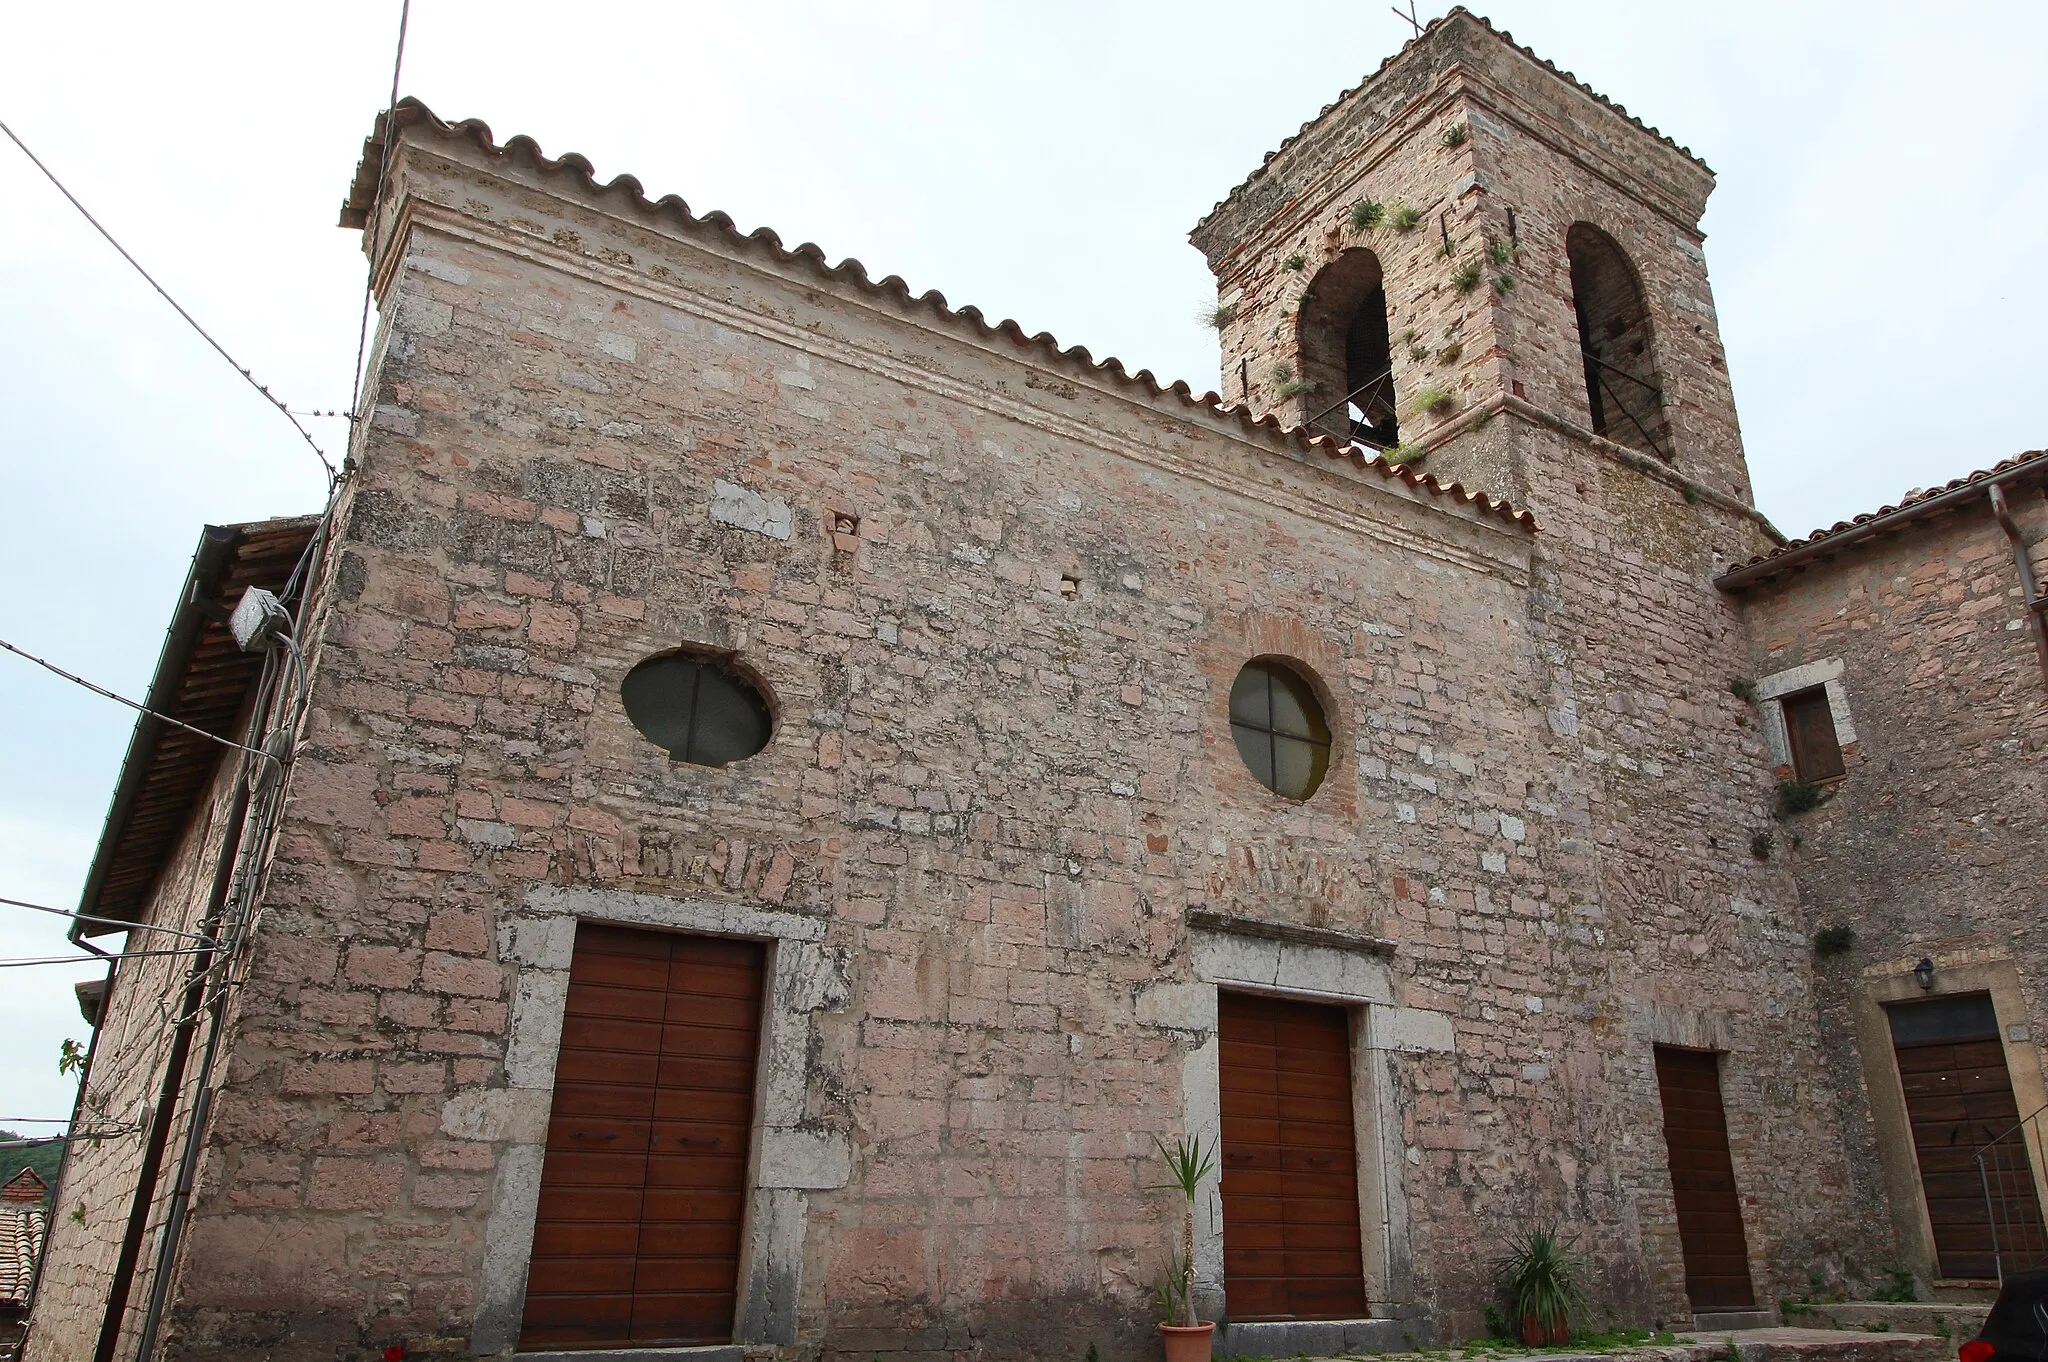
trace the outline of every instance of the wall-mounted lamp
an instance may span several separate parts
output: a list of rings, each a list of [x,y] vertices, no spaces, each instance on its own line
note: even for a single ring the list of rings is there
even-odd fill
[[[1931,991],[1934,985],[1935,977],[1935,966],[1931,958],[1923,957],[1916,965],[1911,973],[1923,991]]]

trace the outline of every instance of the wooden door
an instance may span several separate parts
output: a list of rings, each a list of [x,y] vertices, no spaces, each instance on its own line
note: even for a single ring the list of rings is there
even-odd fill
[[[2041,1211],[2024,1142],[2009,1133],[2020,1120],[1994,1010],[1988,994],[1970,994],[1896,1005],[1887,1012],[1941,1277],[1990,1280],[1999,1276],[1993,1245],[2006,1252],[2008,1269],[2017,1255],[2030,1258],[2044,1246]],[[1991,1177],[1979,1169],[1976,1154],[2002,1135],[2008,1138],[1992,1155]]]
[[[730,1342],[734,1318],[765,957],[762,944],[585,924],[577,930],[520,1341],[521,1349]]]
[[[1221,1187],[1227,1315],[1233,1320],[1361,1318],[1368,1314],[1361,1246],[1348,1013],[1342,1008],[1225,992],[1219,995],[1221,1131]]]
[[[1656,1046],[1655,1058],[1688,1296],[1695,1313],[1755,1309],[1755,1300],[1719,1082],[1718,1054]]]

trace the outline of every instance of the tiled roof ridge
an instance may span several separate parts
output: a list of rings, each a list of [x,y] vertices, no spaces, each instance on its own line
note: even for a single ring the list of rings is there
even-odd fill
[[[2048,472],[2048,448],[2020,453],[1987,468],[1974,471],[1940,486],[1920,489],[1901,498],[1898,502],[1813,531],[1804,537],[1790,540],[1774,549],[1728,569],[1728,573],[1746,570],[1812,547],[1874,521],[1910,512],[1935,499],[2006,474],[2027,465],[2040,462]]]
[[[1489,19],[1458,4],[1436,19],[1384,60],[1375,70],[1347,89],[1267,154],[1262,162],[1210,209],[1192,230],[1198,231],[1254,183],[1265,176],[1272,162],[1300,140],[1338,108],[1363,91],[1438,28],[1460,14],[1472,20],[1515,51],[1551,73],[1712,173],[1706,162],[1687,147],[1635,115],[1617,101],[1598,92],[1571,73],[1516,41],[1510,32],[1495,27]]]
[[[1123,385],[1137,385],[1153,396],[1171,396],[1222,418],[1234,418],[1241,429],[1287,440],[1300,448],[1377,471],[1384,477],[1532,531],[1537,527],[1532,514],[1498,498],[1373,458],[1365,458],[1352,446],[1283,422],[1270,413],[1255,418],[1246,406],[1228,402],[1212,390],[1197,396],[1183,379],[1164,385],[1148,370],[1129,371],[1116,357],[1096,361],[1084,346],[1065,348],[1047,331],[1029,335],[1009,318],[991,325],[980,310],[970,305],[954,309],[936,289],[913,297],[907,283],[895,274],[873,281],[861,261],[851,257],[831,266],[822,248],[809,242],[787,250],[776,233],[764,226],[743,234],[728,215],[716,209],[700,217],[676,194],[650,201],[636,176],[620,175],[600,185],[590,160],[574,152],[550,159],[533,138],[520,134],[499,145],[486,122],[475,119],[445,122],[420,100],[406,96],[394,109],[399,127],[424,126],[440,137],[468,141],[484,154],[501,159],[525,158],[545,177],[567,172],[594,196],[623,190],[642,213],[675,213],[686,227],[715,229],[741,251],[765,249],[779,264],[802,264],[827,279],[850,284],[869,295],[886,297],[903,309],[928,308],[944,321],[966,321],[984,338],[1000,334],[1015,344]],[[365,228],[383,157],[384,115],[380,115],[342,211],[341,226]]]

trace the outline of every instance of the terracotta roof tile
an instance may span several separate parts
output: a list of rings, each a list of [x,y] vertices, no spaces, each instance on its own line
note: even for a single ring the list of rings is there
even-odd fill
[[[1860,527],[1885,519],[1910,519],[1929,503],[1948,494],[1997,478],[2028,465],[2039,463],[2043,474],[2048,474],[2048,450],[2036,450],[2017,455],[1939,486],[1916,490],[1895,503],[1812,532],[1802,538],[1792,539],[1772,550],[1729,569],[1725,576],[1749,570],[1789,556],[1797,556]]]
[[[1428,25],[1358,83],[1342,93],[1265,156],[1261,164],[1195,224],[1195,232],[1265,175],[1272,162],[1341,106],[1368,88],[1387,70],[1440,27],[1459,15],[1471,19],[1506,45],[1636,126],[1685,155],[1711,174],[1711,168],[1691,150],[1629,112],[1622,104],[1596,91],[1569,72],[1516,41],[1510,32],[1495,27],[1490,20],[1458,4]]]
[[[851,285],[869,296],[885,298],[907,312],[925,311],[942,321],[967,323],[984,339],[1000,335],[1016,346],[1154,396],[1169,396],[1265,436],[1376,472],[1383,477],[1532,531],[1537,527],[1533,515],[1499,499],[1393,465],[1301,427],[1285,425],[1270,413],[1255,418],[1247,407],[1228,402],[1212,391],[1196,395],[1184,380],[1163,385],[1148,369],[1131,372],[1114,356],[1096,361],[1085,347],[1063,348],[1050,333],[1028,334],[1013,320],[990,323],[975,306],[952,307],[937,290],[913,296],[906,282],[893,274],[876,282],[858,259],[848,258],[833,266],[821,248],[808,242],[787,250],[776,233],[764,227],[743,234],[728,215],[714,210],[699,217],[675,194],[650,201],[637,178],[624,174],[600,185],[591,162],[574,152],[550,159],[532,138],[519,134],[500,144],[482,120],[443,121],[419,100],[407,97],[393,110],[401,130],[419,127],[442,139],[466,142],[489,157],[529,165],[545,177],[567,175],[579,191],[593,199],[621,192],[639,213],[668,216],[687,229],[717,231],[737,250],[765,254],[781,265],[798,264],[827,279]],[[341,211],[340,226],[366,230],[383,160],[384,117],[380,115]]]

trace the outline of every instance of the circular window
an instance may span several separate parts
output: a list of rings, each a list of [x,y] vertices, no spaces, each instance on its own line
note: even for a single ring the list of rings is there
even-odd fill
[[[1237,676],[1230,694],[1230,719],[1233,738],[1245,764],[1259,781],[1282,796],[1305,801],[1320,786],[1328,769],[1332,736],[1321,704],[1306,677],[1278,659],[1261,658],[1246,664]]]
[[[767,702],[757,687],[718,659],[673,653],[644,661],[627,674],[621,685],[621,698],[628,717],[643,735],[679,761],[708,766],[720,766],[754,755],[767,745],[774,724]]]

